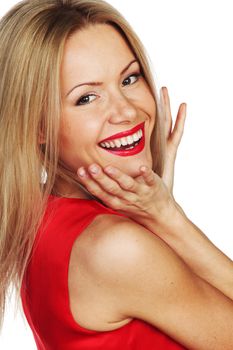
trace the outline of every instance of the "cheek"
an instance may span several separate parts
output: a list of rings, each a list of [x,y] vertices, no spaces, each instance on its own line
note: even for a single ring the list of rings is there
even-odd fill
[[[150,91],[149,87],[145,84],[142,91],[141,98],[142,104],[143,102],[145,112],[152,118],[154,119],[155,118],[156,110],[156,103],[154,98]]]
[[[95,155],[97,145],[98,137],[100,130],[101,124],[98,122],[99,118],[88,116],[81,116],[76,114],[75,116],[69,116],[69,118],[64,118],[62,122],[60,131],[59,140],[59,157],[69,168],[74,169],[82,165],[89,164],[92,160]]]
[[[156,103],[152,95],[147,91],[144,95],[143,97],[144,111],[148,117],[149,121],[149,136],[151,136],[155,123],[157,117],[156,112]]]
[[[148,107],[148,111],[151,117],[153,122],[155,122],[156,112],[156,104],[154,99],[151,95],[148,99],[147,103]]]
[[[76,146],[79,145],[79,149],[82,144],[85,145],[91,139],[93,140],[94,135],[93,134],[96,129],[96,126],[93,126],[93,124],[90,119],[86,118],[84,118],[85,116],[80,115],[77,113],[69,113],[67,117],[67,114],[63,119],[61,124],[60,135],[60,142],[61,146],[71,148]]]

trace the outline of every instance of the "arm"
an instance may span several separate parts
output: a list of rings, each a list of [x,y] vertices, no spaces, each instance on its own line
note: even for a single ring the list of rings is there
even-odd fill
[[[103,170],[99,167],[99,172],[95,174],[88,173],[82,180],[88,190],[110,207],[123,213],[158,236],[168,244],[185,262],[193,271],[197,275],[218,289],[229,298],[233,300],[233,262],[216,247],[204,234],[200,229],[189,220],[180,206],[178,205],[160,177],[148,169],[143,175],[145,182],[139,183],[118,169],[114,168],[112,173],[107,172],[108,167]]]
[[[92,245],[87,249],[88,259],[88,272],[94,280],[101,281],[101,294],[107,302],[115,300],[114,306],[120,319],[129,318],[138,318],[147,322],[158,328],[191,350],[217,350],[222,349],[229,350],[233,348],[233,303],[216,289],[195,275],[179,257],[161,240],[148,230],[126,218],[120,218],[109,215],[102,220],[102,229],[98,229],[99,233]]]
[[[165,218],[161,218],[161,222],[150,220],[145,220],[145,227],[161,237],[185,262],[197,275],[218,289],[227,296],[233,300],[233,261],[217,248],[199,228],[183,213],[178,209],[174,208],[174,213]]]
[[[113,172],[109,172],[109,167],[105,168],[103,172],[99,166],[99,172],[96,174],[91,173],[89,166],[87,176],[79,178],[88,191],[98,198],[108,206],[123,213],[147,228],[152,232],[160,236],[177,253],[196,274],[217,288],[231,299],[233,298],[233,265],[232,261],[228,258],[216,247],[211,243],[201,230],[189,220],[182,209],[175,200],[172,193],[173,185],[175,160],[178,147],[180,143],[183,133],[186,114],[186,105],[182,104],[179,109],[173,131],[172,128],[172,120],[170,104],[168,92],[166,88],[162,88],[161,93],[161,99],[163,103],[164,111],[164,119],[166,143],[166,151],[164,171],[162,178],[163,181],[155,174],[151,171],[144,171],[137,179],[133,179],[114,168]]]

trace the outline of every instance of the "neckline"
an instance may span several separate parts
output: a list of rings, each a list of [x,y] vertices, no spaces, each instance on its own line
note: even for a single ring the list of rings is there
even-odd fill
[[[75,197],[69,197],[59,196],[61,197],[51,194],[49,196],[50,198],[59,199],[73,200],[77,200],[92,201],[97,201],[94,199],[83,198]]]

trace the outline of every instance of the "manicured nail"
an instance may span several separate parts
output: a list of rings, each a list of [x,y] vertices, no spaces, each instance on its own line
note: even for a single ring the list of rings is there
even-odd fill
[[[84,168],[80,168],[78,171],[79,176],[84,177],[86,174],[86,172]]]
[[[96,174],[99,172],[99,168],[95,165],[91,165],[90,168],[91,173]]]

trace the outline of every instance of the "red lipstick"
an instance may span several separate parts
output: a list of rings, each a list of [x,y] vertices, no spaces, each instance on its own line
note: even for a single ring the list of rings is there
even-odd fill
[[[123,137],[125,137],[134,133],[138,131],[139,130],[144,128],[144,122],[140,124],[129,130],[118,133],[111,136],[105,139],[100,141],[99,143],[105,142],[106,141],[115,139]]]
[[[110,137],[105,139],[100,142],[106,142],[104,141],[112,140],[134,134],[136,132],[141,129],[142,131],[142,136],[140,140],[138,141],[134,147],[130,149],[106,148],[100,147],[103,149],[112,154],[125,157],[127,156],[131,156],[135,155],[139,153],[144,149],[145,143],[145,142],[144,122],[129,130],[124,132],[118,133]],[[129,144],[127,148],[128,148],[132,147]]]

